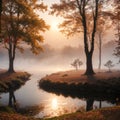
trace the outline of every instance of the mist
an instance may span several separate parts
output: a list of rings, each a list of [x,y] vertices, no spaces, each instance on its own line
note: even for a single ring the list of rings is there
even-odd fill
[[[85,69],[85,57],[84,48],[80,45],[76,46],[76,47],[68,45],[58,49],[54,48],[47,44],[44,44],[43,46],[43,50],[45,50],[38,55],[35,55],[31,52],[29,47],[24,48],[24,53],[20,53],[17,49],[16,53],[16,57],[14,67],[15,65],[15,70],[19,70],[32,72],[45,71],[60,71],[69,70],[73,70],[76,69],[72,67],[71,64],[74,60],[74,59],[78,58],[83,62],[83,66],[82,64],[81,69]],[[106,68],[104,66],[104,65],[108,60],[112,60],[113,62],[116,66],[114,68],[116,69],[120,67],[117,65],[116,64],[118,60],[115,56],[113,56],[114,49],[116,45],[114,41],[110,41],[108,42],[102,46],[102,69]],[[7,69],[8,67],[8,54],[6,49],[0,48],[0,68],[3,69]],[[99,63],[98,54],[98,49],[96,46],[95,51],[93,57],[93,65],[95,69],[98,68],[98,61]]]

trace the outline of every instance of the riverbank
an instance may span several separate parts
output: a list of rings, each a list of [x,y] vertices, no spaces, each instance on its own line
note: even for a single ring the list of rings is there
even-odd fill
[[[14,90],[15,90],[19,88],[23,85],[24,85],[27,80],[29,80],[30,74],[26,72],[20,72],[10,73],[12,74],[5,72],[7,71],[0,71],[0,93],[7,92],[11,89]]]
[[[103,96],[107,96],[107,95],[112,98],[118,96],[120,92],[120,71],[106,72],[98,72],[94,75],[93,76],[89,76],[83,75],[84,73],[84,71],[80,71],[80,70],[78,71],[70,71],[60,72],[54,73],[50,75],[46,75],[45,77],[41,79],[39,83],[40,87],[48,92],[52,92],[58,94],[58,95],[61,94],[65,96],[77,97],[81,98],[86,96],[88,97],[92,95],[96,97],[101,95]]]
[[[120,116],[120,106],[116,106],[116,107],[103,108],[98,110],[94,110],[87,112],[78,112],[70,114],[65,115],[58,117],[51,118],[49,119],[44,119],[47,120],[119,120]]]
[[[0,120],[119,120],[120,116],[120,106],[114,106],[116,107],[111,107],[105,108],[94,110],[87,112],[77,112],[69,114],[67,114],[57,117],[45,119],[44,118],[42,119],[38,118],[38,119],[36,118],[25,116],[12,112],[6,113],[8,112],[0,112]]]

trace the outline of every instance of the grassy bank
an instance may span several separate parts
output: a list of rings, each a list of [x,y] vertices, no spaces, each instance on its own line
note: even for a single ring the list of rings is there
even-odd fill
[[[88,112],[79,112],[68,114],[67,114],[57,117],[45,119],[39,119],[38,117],[38,119],[31,117],[24,116],[13,112],[0,112],[0,120],[119,120],[120,116],[120,106],[116,106],[114,107],[104,108],[90,111]]]
[[[3,71],[1,72],[0,73],[0,93],[4,92],[8,92],[10,88],[13,90],[15,90],[19,88],[19,86],[20,88],[22,84],[23,86],[28,79],[29,81],[30,74],[26,72],[18,72],[12,73],[10,74],[4,71]]]
[[[98,110],[95,110],[87,112],[82,112],[84,113],[78,112],[74,113],[65,115],[58,117],[51,118],[49,119],[44,119],[47,120],[119,120],[120,118],[120,106],[116,106],[116,107],[103,108]]]
[[[110,73],[106,72],[96,73],[95,75],[91,76],[86,76],[82,74],[85,72],[81,71],[65,71],[67,72],[62,72],[54,73],[45,77],[41,79],[39,83],[40,87],[41,88],[49,92],[52,92],[58,94],[58,95],[61,94],[65,96],[77,97],[81,98],[85,97],[89,97],[89,95],[97,98],[98,97],[101,95],[104,99],[106,97],[111,99],[112,98],[116,99],[115,98],[119,96],[120,90],[120,72],[116,71]]]
[[[0,120],[38,120],[32,117],[33,116],[39,113],[39,110],[42,109],[38,106],[29,107],[21,108],[18,113],[17,111],[16,113],[15,109],[8,106],[0,106]]]

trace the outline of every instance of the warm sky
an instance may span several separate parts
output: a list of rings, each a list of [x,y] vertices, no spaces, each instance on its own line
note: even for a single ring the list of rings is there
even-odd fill
[[[64,46],[76,46],[74,47],[81,45],[79,44],[83,44],[83,39],[82,35],[76,36],[75,36],[68,38],[63,34],[60,31],[59,33],[59,28],[57,27],[62,20],[63,19],[58,16],[57,17],[55,16],[49,15],[49,13],[47,12],[44,13],[40,13],[40,17],[44,19],[48,25],[49,24],[51,26],[50,30],[46,32],[43,34],[45,39],[44,42],[44,44],[48,44],[55,48],[60,48]],[[54,3],[59,3],[60,0],[43,0],[44,4],[47,5],[48,5],[48,10],[50,10],[50,6]],[[106,41],[114,39],[113,38],[113,34],[108,34],[110,35],[106,35]],[[110,32],[113,33],[113,31]]]
[[[75,37],[75,36],[71,38],[67,38],[66,36],[59,32],[59,31],[58,27],[57,27],[62,20],[62,18],[54,16],[48,14],[48,12],[44,13],[40,13],[40,17],[42,17],[46,22],[48,24],[51,26],[50,30],[44,33],[44,37],[45,39],[44,43],[50,44],[51,46],[57,48],[55,47],[60,48],[64,46],[64,45],[77,46],[78,46],[79,43],[80,45],[80,37],[79,39],[80,35],[79,37]],[[48,9],[50,9],[50,7],[53,3],[57,3],[60,1],[58,0],[43,0],[44,4],[48,5]]]
[[[62,18],[50,15],[49,15],[47,11],[46,13],[40,13],[40,17],[44,19],[45,20],[47,24],[51,25],[51,29],[50,30],[43,33],[43,35],[45,39],[43,45],[45,48],[44,52],[37,56],[33,56],[33,55],[28,48],[24,53],[25,54],[19,54],[17,53],[15,64],[16,69],[24,70],[28,70],[29,66],[31,66],[30,68],[35,70],[40,69],[38,70],[43,70],[43,68],[46,70],[46,67],[51,70],[52,68],[56,70],[65,69],[73,69],[70,64],[76,58],[80,58],[80,60],[82,60],[84,64],[81,68],[85,68],[85,58],[83,46],[82,48],[80,47],[79,49],[79,45],[83,45],[83,40],[82,35],[80,36],[77,35],[71,38],[67,39],[63,34],[59,32],[57,25],[62,21]],[[103,46],[102,50],[104,51],[102,55],[102,64],[104,67],[104,63],[109,59],[112,59],[110,58],[117,59],[112,55],[113,53],[114,48],[113,45],[112,47],[113,43],[110,43],[105,46]],[[3,53],[0,53],[0,61],[2,61],[2,64],[0,64],[0,68],[7,68],[8,66],[8,58],[7,53]],[[111,28],[111,30],[104,39],[103,41],[106,40],[105,42],[113,40],[114,33]],[[51,5],[51,4],[59,2],[59,0],[44,0],[43,1],[47,6],[48,4],[48,10]],[[94,56],[97,58],[93,58],[94,60],[94,65],[98,66],[98,52],[96,52]],[[44,44],[48,44],[49,45],[44,45]],[[56,48],[56,49],[52,49],[52,48]],[[57,49],[59,48],[61,48],[62,49]],[[73,47],[68,47],[71,46]],[[42,66],[42,69],[39,68],[41,68]],[[50,44],[50,48],[49,46]],[[2,52],[1,50],[0,52]],[[7,52],[6,50],[5,52]],[[112,29],[112,26],[111,27]]]

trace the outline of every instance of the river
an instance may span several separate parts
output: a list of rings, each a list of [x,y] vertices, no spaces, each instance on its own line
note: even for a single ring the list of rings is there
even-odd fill
[[[32,74],[29,81],[25,82],[27,83],[19,89],[14,92],[15,98],[16,96],[17,103],[18,103],[20,107],[33,106],[39,106],[44,107],[34,116],[38,118],[48,117],[52,117],[62,115],[62,114],[74,112],[79,110],[85,110],[86,106],[86,101],[83,97],[83,99],[69,97],[65,97],[61,95],[58,95],[51,93],[46,92],[39,88],[38,84],[39,80],[47,74],[53,73],[49,71],[45,71],[43,72],[38,72],[32,73]],[[9,94],[8,93],[5,93],[1,94],[0,104],[4,105],[8,105],[9,98]],[[114,105],[106,101],[102,101],[102,107],[112,106]],[[99,101],[94,101],[93,105],[93,109],[99,108]]]

